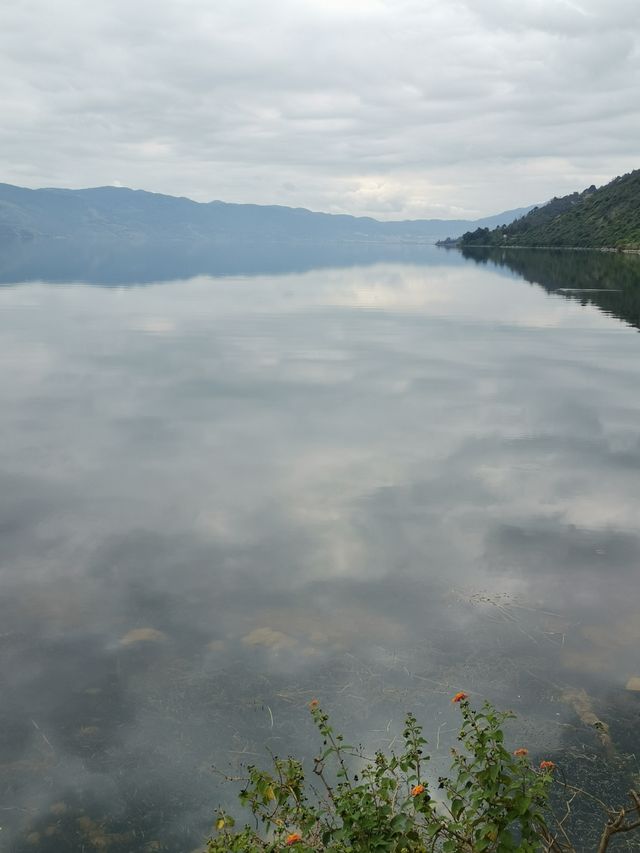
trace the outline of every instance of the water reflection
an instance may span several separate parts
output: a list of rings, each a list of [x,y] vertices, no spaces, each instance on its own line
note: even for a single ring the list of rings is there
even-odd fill
[[[330,267],[343,268],[385,262],[436,264],[438,253],[433,245],[388,243],[288,242],[175,241],[160,244],[126,241],[104,241],[100,242],[38,239],[0,248],[0,284],[32,281],[67,282],[81,281],[108,286],[138,284],[183,279],[205,274],[213,276],[245,276],[296,273]],[[461,257],[452,258],[450,262],[465,263]]]
[[[513,708],[521,714],[519,740],[566,762],[605,795],[626,782],[638,719],[638,694],[624,688],[639,669],[637,470],[640,462],[637,338],[631,330],[592,306],[557,298],[497,271],[433,250],[428,264],[382,264],[230,279],[199,277],[139,289],[30,284],[0,290],[0,376],[1,658],[4,692],[0,747],[4,836],[11,851],[98,848],[120,851],[196,849],[222,797],[212,766],[257,759],[266,747],[308,749],[311,732],[303,705],[319,694],[345,728],[378,745],[391,739],[407,707],[416,709],[444,760],[454,722],[448,696],[460,688]],[[612,769],[595,782],[592,762],[607,759]],[[604,744],[589,715],[607,722],[610,741]]]
[[[640,257],[636,254],[619,253],[615,254],[591,251],[582,251],[519,249],[515,250],[480,248],[465,248],[462,252],[463,256],[480,264],[488,264],[512,271],[533,283],[541,285],[550,293],[559,293],[584,305],[591,304],[640,329]]]

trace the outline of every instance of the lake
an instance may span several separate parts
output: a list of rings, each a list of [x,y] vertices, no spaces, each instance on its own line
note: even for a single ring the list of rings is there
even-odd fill
[[[429,247],[255,247],[180,252],[57,246],[20,248],[0,260],[0,670],[2,678],[0,741],[0,837],[5,851],[200,851],[219,803],[232,803],[235,793],[212,768],[233,773],[241,762],[260,762],[266,751],[311,755],[315,742],[306,704],[317,696],[346,732],[373,747],[389,745],[410,709],[424,724],[436,768],[445,761],[458,718],[449,698],[459,689],[518,713],[509,739],[561,764],[569,776],[604,798],[617,799],[640,768],[638,746],[640,655],[640,258],[583,252],[451,252]]]

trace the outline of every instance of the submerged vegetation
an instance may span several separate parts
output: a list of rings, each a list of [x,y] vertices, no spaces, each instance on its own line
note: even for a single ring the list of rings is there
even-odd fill
[[[575,192],[560,198],[555,198],[509,224],[505,224],[493,229],[483,227],[467,232],[458,240],[447,240],[441,245],[480,246],[508,246],[584,248],[612,248],[624,250],[640,250],[640,169],[615,179],[601,188],[592,186],[579,193]]]
[[[336,733],[316,699],[310,703],[311,714],[322,739],[322,749],[312,762],[316,785],[307,781],[301,760],[273,757],[272,769],[266,771],[250,764],[238,799],[253,814],[254,824],[237,828],[234,818],[223,810],[217,816],[215,835],[208,842],[207,853],[270,853],[291,848],[300,853],[361,853],[395,851],[402,853],[459,853],[510,853],[576,853],[590,848],[570,835],[570,817],[581,797],[591,799],[590,805],[605,808],[604,824],[593,853],[606,853],[616,837],[640,830],[640,796],[634,789],[629,792],[630,806],[608,809],[604,803],[568,781],[555,762],[545,757],[535,765],[523,745],[511,750],[505,744],[504,725],[514,714],[496,711],[488,702],[479,709],[473,707],[466,692],[457,693],[451,700],[460,707],[462,719],[458,736],[459,746],[452,749],[449,772],[436,778],[426,770],[429,760],[421,727],[412,713],[406,717],[400,750],[379,751],[369,758],[363,748],[346,744],[342,735]]]

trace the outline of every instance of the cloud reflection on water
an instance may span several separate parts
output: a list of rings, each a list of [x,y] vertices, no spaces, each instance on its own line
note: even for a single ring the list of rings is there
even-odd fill
[[[532,742],[557,747],[565,737],[557,720],[573,719],[560,691],[567,684],[628,702],[623,686],[638,661],[636,470],[639,464],[636,335],[592,306],[585,308],[487,268],[451,265],[443,254],[441,264],[369,267],[233,280],[202,277],[140,289],[117,290],[32,284],[0,291],[0,353],[12,362],[1,375],[0,523],[2,530],[1,664],[6,692],[2,776],[13,786],[7,830],[20,852],[33,832],[42,851],[101,830],[114,850],[143,850],[161,827],[176,851],[201,837],[218,796],[210,764],[292,738],[307,748],[303,703],[317,692],[338,708],[344,723],[373,741],[411,705],[421,711],[430,730],[449,720],[448,693],[461,687],[519,709]],[[51,808],[65,802],[64,820]]]

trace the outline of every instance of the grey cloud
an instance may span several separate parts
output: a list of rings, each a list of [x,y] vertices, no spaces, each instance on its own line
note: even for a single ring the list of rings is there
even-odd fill
[[[1,179],[25,185],[93,185],[115,182],[198,198],[282,203],[390,217],[490,213],[600,182],[637,165],[634,141],[640,133],[638,98],[640,11],[635,3],[602,1],[509,3],[504,0],[417,3],[409,0],[331,2],[279,0],[273,3],[173,1],[162,4],[64,0],[53,8],[41,0],[21,1],[0,10],[0,70],[4,83],[0,104],[7,119],[0,130]]]

